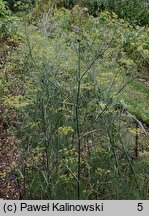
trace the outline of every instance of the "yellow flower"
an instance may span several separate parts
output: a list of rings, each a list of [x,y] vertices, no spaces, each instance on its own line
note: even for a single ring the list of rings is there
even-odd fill
[[[64,135],[66,135],[70,133],[74,133],[74,129],[70,126],[66,126],[62,127],[59,127],[58,129],[58,133]]]

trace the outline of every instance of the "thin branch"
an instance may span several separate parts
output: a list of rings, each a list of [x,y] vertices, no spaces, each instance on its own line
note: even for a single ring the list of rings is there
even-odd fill
[[[123,86],[115,95],[116,96],[129,84],[138,78],[138,76],[136,76],[136,77],[130,80],[124,85]]]
[[[87,132],[81,135],[79,139],[81,139],[86,136],[97,131],[97,129],[94,129],[94,130]]]
[[[117,93],[112,96],[113,98],[113,96],[117,96],[127,85],[134,81],[137,77],[136,77],[132,79],[127,82]],[[109,103],[107,103],[105,107],[101,112],[98,117],[102,115],[107,109],[111,103],[110,101]]]
[[[141,121],[136,118],[136,116],[135,116],[126,110],[125,111],[129,117],[133,118],[138,125],[143,131],[146,135],[146,131]]]
[[[113,40],[115,33],[115,32],[114,30],[111,40],[109,42],[107,47],[100,53],[98,53],[96,57],[84,72],[80,78],[82,81],[82,79],[85,75],[91,68],[100,57],[102,57],[103,54],[109,49],[110,45]]]
[[[69,165],[65,165],[65,166],[69,172],[70,172],[77,182],[78,182],[78,178],[76,176],[70,169],[68,166]]]

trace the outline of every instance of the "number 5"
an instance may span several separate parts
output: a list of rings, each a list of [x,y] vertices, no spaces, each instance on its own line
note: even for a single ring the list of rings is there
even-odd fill
[[[138,208],[137,209],[138,211],[142,211],[143,209],[143,203],[138,203]]]

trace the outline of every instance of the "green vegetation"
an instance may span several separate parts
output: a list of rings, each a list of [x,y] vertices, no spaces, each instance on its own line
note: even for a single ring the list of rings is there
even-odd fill
[[[148,23],[149,18],[148,5],[148,1],[142,0],[50,0],[52,1],[46,0],[39,0],[34,2],[38,4],[39,7],[43,9],[45,5],[45,10],[50,3],[50,5],[53,3],[57,5],[58,7],[62,7],[71,8],[77,4],[78,4],[83,7],[87,7],[89,11],[89,13],[95,16],[99,16],[100,12],[106,10],[108,10],[110,12],[114,12],[121,18],[123,18],[128,21],[134,24],[147,25]]]
[[[147,19],[148,12],[144,13],[144,2],[140,8],[140,0],[134,8],[134,1],[92,1],[70,1],[44,1],[37,1],[30,12],[29,16],[23,13],[24,17],[18,16],[16,34],[5,35],[2,45],[10,53],[1,64],[0,73],[0,88],[2,107],[2,122],[8,125],[7,133],[15,141],[19,154],[15,167],[11,172],[15,174],[19,187],[20,198],[27,199],[149,199],[149,152],[148,143],[149,133],[148,129],[149,121],[149,94],[148,79],[149,45]],[[4,18],[10,13],[2,0]],[[8,172],[2,174],[3,177],[8,175]]]
[[[8,2],[8,8],[9,6],[10,10],[15,11],[21,10],[25,10],[32,6],[35,2],[35,0],[6,0],[7,4]]]

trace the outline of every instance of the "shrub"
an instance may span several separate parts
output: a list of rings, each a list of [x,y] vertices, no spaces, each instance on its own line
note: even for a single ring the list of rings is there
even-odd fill
[[[142,25],[146,25],[148,24],[149,16],[148,7],[148,3],[144,0],[99,0],[59,0],[61,1],[52,0],[54,1],[52,2],[57,4],[57,6],[61,6],[69,8],[74,6],[75,4],[79,4],[81,5],[89,8],[89,12],[93,15],[98,16],[100,12],[106,9],[107,10],[117,13],[120,18],[123,18],[131,22],[136,23]],[[39,1],[44,3],[46,1],[41,0]]]
[[[8,26],[11,21],[11,13],[9,9],[7,7],[7,3],[5,1],[1,0],[0,1],[0,34],[1,32],[0,40],[2,40],[2,39],[7,37],[9,29],[9,27]]]
[[[35,3],[35,0],[6,0],[6,2],[7,2],[10,9],[11,10],[13,11],[24,10],[27,8],[28,8]]]
[[[19,19],[15,16],[12,15],[10,10],[8,9],[7,4],[5,1],[0,0],[0,34],[1,32],[0,36],[0,40],[3,40],[9,37],[13,37],[16,33],[17,35],[17,29],[18,21]]]
[[[5,17],[10,14],[10,12],[7,7],[7,3],[5,1],[1,0],[0,1],[0,17]]]

